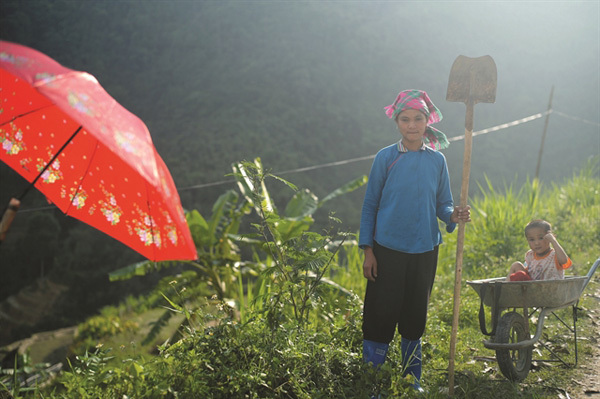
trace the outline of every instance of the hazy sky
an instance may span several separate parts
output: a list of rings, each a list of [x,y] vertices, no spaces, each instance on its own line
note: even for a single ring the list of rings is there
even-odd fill
[[[541,111],[547,102],[552,84],[556,86],[555,106],[567,112],[581,111],[592,120],[598,121],[599,100],[600,42],[600,1],[590,1],[425,1],[421,2],[386,2],[378,4],[384,23],[377,27],[390,43],[390,50],[395,42],[399,52],[389,55],[390,64],[414,62],[415,66],[421,65],[420,60],[424,58],[439,66],[439,74],[446,76],[455,57],[460,54],[473,57],[491,55],[498,66],[498,103],[511,102],[516,97],[530,97],[532,102],[531,109],[515,110],[514,116],[523,115]],[[393,19],[406,14],[414,16],[411,26],[393,24]],[[428,84],[426,76],[419,78],[419,69],[410,78]],[[498,121],[504,121],[514,115],[498,115]],[[434,93],[438,98],[446,92],[443,86],[444,93]],[[405,42],[403,37],[408,37],[411,41]]]
[[[495,60],[498,72],[496,104],[477,104],[475,112],[475,131],[546,111],[552,85],[554,89],[553,110],[591,123],[554,114],[549,125],[548,162],[547,177],[571,172],[561,170],[563,162],[580,166],[588,156],[600,154],[599,116],[600,112],[600,1],[592,1],[274,1],[201,2],[176,0],[172,1],[134,1],[106,2],[106,15],[89,12],[82,2],[52,3],[54,7],[69,7],[65,21],[47,21],[47,26],[20,26],[11,27],[34,35],[31,45],[48,46],[52,37],[56,46],[79,48],[62,61],[72,67],[85,69],[91,65],[88,42],[96,42],[108,30],[121,32],[124,39],[108,51],[101,49],[104,70],[92,71],[110,86],[112,80],[120,90],[136,90],[138,98],[154,97],[155,101],[144,105],[137,99],[127,105],[152,127],[165,120],[160,112],[166,103],[180,102],[183,115],[202,128],[202,119],[223,103],[243,107],[246,96],[274,96],[273,87],[261,91],[261,83],[282,79],[281,91],[285,91],[285,77],[305,76],[311,94],[328,96],[325,101],[347,102],[349,107],[357,101],[370,106],[360,118],[366,122],[361,135],[373,137],[372,145],[359,148],[356,155],[371,155],[384,143],[395,140],[395,129],[383,116],[383,107],[391,102],[400,89],[424,88],[444,113],[444,120],[437,126],[450,137],[464,134],[464,104],[445,101],[449,72],[454,59],[459,55],[474,57],[489,55]],[[476,172],[496,173],[510,179],[517,173],[523,176],[533,173],[531,166],[519,169],[524,163],[535,166],[536,148],[524,155],[523,148],[531,145],[531,140],[523,141],[526,135],[541,135],[543,118],[477,139],[473,161]],[[130,76],[142,75],[155,66],[154,59],[173,61],[162,80],[143,87],[135,87]],[[143,47],[148,53],[147,60],[129,60],[125,68],[113,67],[127,57],[129,46]],[[452,171],[459,171],[462,154],[460,142],[446,152]],[[6,0],[1,4],[18,4],[19,12],[26,13],[48,2],[44,1],[13,2]],[[294,70],[282,70],[281,54],[296,56]],[[165,95],[182,86],[189,88],[191,100]],[[285,92],[283,107],[301,107],[303,102]],[[506,164],[506,170],[485,170],[486,163],[495,158]],[[207,110],[195,105],[192,100],[203,97],[216,100]],[[229,172],[229,159],[216,166],[218,178]],[[67,27],[68,37],[53,37],[55,24]],[[556,140],[567,135],[573,137],[573,146],[566,148]],[[266,148],[259,148],[243,157],[262,156]],[[332,70],[341,78],[333,82],[324,79]],[[283,144],[269,142],[276,152],[287,150]],[[340,156],[332,151],[326,161],[340,161]],[[270,108],[259,110],[267,116],[281,110]],[[577,163],[562,156],[576,152]],[[234,73],[216,68],[234,65]],[[214,91],[206,90],[205,82],[215,83]],[[231,128],[224,126],[215,136],[222,136]],[[251,94],[238,92],[241,87],[254,90]],[[319,126],[310,126],[319,135]],[[212,137],[204,138],[210,147]]]

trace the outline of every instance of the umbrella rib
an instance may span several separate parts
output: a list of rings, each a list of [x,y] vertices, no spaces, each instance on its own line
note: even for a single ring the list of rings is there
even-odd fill
[[[66,147],[80,131],[83,128],[80,125],[72,135],[62,146],[52,158],[45,166],[36,177],[17,199],[22,200],[23,198],[28,192],[36,183],[39,179],[50,166],[62,152]]]
[[[156,238],[154,228],[154,220],[151,216],[150,219],[150,230],[152,238],[153,249],[153,253],[155,257],[157,256],[158,248],[158,246],[156,242]],[[151,215],[151,206],[148,197],[149,190],[148,189],[148,185],[146,182],[145,186],[146,192],[146,202],[148,213],[148,215]]]
[[[69,212],[73,204],[73,200],[78,194],[83,184],[83,181],[88,174],[88,172],[90,168],[95,155],[98,148],[98,141],[96,141],[96,146],[95,144],[94,150],[92,154],[89,158],[90,158],[85,171],[82,175],[76,190],[71,199],[67,208],[65,212],[65,214],[69,214]]]
[[[153,252],[155,257],[157,256],[158,248],[157,242],[156,241],[156,237],[154,229],[154,220],[151,216],[150,221],[150,226],[152,237],[152,241],[154,248],[153,247]],[[150,215],[150,209],[151,207],[149,201],[146,201],[147,203],[149,213]]]
[[[15,116],[10,120],[3,123],[0,126],[4,126],[4,125],[12,123],[17,119],[21,118],[30,114],[35,113],[46,108],[49,108],[54,106],[54,104],[49,104],[44,106],[43,106]]]

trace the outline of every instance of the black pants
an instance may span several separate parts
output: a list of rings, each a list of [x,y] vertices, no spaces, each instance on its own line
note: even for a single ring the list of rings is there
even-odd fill
[[[423,335],[426,323],[428,304],[437,268],[438,252],[437,246],[431,251],[419,254],[411,254],[392,250],[375,243],[373,249],[378,264],[376,282],[368,281],[364,302],[363,317],[363,339],[384,343],[390,343],[394,336],[396,327],[401,336],[410,340],[417,340]]]

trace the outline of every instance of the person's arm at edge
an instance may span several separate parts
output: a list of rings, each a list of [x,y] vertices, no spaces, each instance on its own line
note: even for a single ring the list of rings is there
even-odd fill
[[[363,274],[365,278],[374,281],[377,275],[377,262],[372,249],[374,242],[374,234],[376,217],[382,190],[385,182],[385,163],[380,152],[376,157],[373,163],[370,173],[361,214],[361,221],[359,235],[359,248],[363,249],[365,258],[363,265]]]

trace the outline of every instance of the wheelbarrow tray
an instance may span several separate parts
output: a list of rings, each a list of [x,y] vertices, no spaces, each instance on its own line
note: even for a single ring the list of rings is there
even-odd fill
[[[514,282],[506,281],[506,277],[467,281],[467,282],[479,295],[485,305],[491,307],[494,303],[495,295],[495,290],[499,289],[499,296],[497,306],[500,308],[534,308],[538,307],[557,308],[565,307],[575,303],[579,298],[588,279],[586,276],[568,276],[561,280],[550,280],[520,281]]]
[[[577,304],[583,291],[600,265],[599,257],[592,266],[586,276],[568,276],[561,280],[545,280],[509,282],[505,277],[468,281],[466,282],[478,293],[480,300],[479,321],[481,332],[492,339],[483,341],[485,348],[496,350],[496,357],[501,371],[510,381],[521,381],[526,378],[530,368],[532,359],[533,345],[541,338],[544,321],[547,315],[552,313],[574,334],[575,359],[577,365],[577,330],[576,326],[577,316]],[[553,312],[572,305],[573,324],[572,328]],[[537,314],[538,321],[534,337],[530,337],[530,317],[533,312]],[[487,330],[484,304],[491,308],[491,317],[492,331]],[[551,354],[565,365],[570,366],[554,352],[550,350]],[[523,314],[511,309],[512,308],[523,308]],[[529,308],[534,309],[531,314]]]

